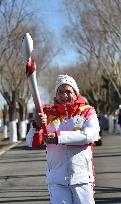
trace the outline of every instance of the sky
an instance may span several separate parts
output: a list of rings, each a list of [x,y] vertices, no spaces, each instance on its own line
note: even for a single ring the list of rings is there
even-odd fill
[[[65,12],[64,11],[63,3],[61,2],[64,0],[31,0],[32,6],[34,11],[38,17],[38,19],[42,17],[43,20],[46,26],[50,32],[52,32],[55,37],[54,39],[57,44],[58,42],[58,45],[61,50],[61,52],[56,56],[52,62],[54,64],[56,64],[60,66],[61,67],[72,64],[72,63],[75,64],[78,56],[72,48],[64,42],[62,36],[61,36],[64,26],[68,24],[68,20]],[[39,24],[38,25],[39,27]]]
[[[62,33],[64,26],[68,25],[68,18],[67,18],[63,3],[63,0],[31,0],[33,10],[37,16],[37,20],[42,19],[44,22],[49,32],[50,32],[55,36],[54,40],[58,45],[58,46],[62,51],[55,57],[51,63],[52,64],[57,65],[61,68],[62,67],[71,65],[76,63],[78,56],[72,47],[65,43],[62,37]],[[44,97],[45,90],[41,88],[40,93],[42,101],[42,103],[47,103],[47,101],[45,101],[49,99],[44,99],[43,95]],[[32,107],[33,102],[32,98],[29,102],[29,107],[33,108]],[[39,27],[39,22],[38,25]]]

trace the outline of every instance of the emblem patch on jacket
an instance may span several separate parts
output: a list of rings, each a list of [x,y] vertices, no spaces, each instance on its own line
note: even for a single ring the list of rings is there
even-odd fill
[[[78,115],[79,116],[75,116],[73,120],[74,124],[73,130],[80,130],[82,127],[84,120],[84,118],[82,116]]]

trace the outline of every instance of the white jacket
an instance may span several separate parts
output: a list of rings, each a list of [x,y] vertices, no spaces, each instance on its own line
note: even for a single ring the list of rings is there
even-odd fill
[[[51,121],[48,125],[49,132],[58,131],[59,134],[58,139],[58,144],[47,144],[47,156],[46,154],[47,162],[47,171],[46,175],[48,184],[54,184],[70,185],[86,183],[90,182],[94,182],[95,179],[94,174],[93,148],[94,142],[98,140],[99,134],[99,129],[100,131],[98,119],[94,109],[90,106],[85,106],[85,109],[82,114],[78,114],[73,117],[67,119],[62,117],[57,118]],[[28,146],[32,146],[33,139],[34,133],[35,135],[36,129],[32,127],[31,128],[27,135],[26,141]]]

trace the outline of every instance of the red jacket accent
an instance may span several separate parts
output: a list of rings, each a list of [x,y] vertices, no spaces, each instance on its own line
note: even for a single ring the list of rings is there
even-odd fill
[[[42,128],[39,132],[35,132],[35,133],[33,137],[32,147],[37,149],[40,148],[41,145],[44,144],[42,135],[43,131]]]
[[[54,105],[47,105],[43,106],[44,113],[48,115],[47,116],[51,115],[56,118],[57,117],[59,117],[63,115],[66,115],[66,111],[68,112],[68,116],[71,117],[76,110],[78,110],[78,108],[85,105],[85,100],[80,94],[79,96],[74,102],[63,104],[59,104],[56,98],[54,98]]]

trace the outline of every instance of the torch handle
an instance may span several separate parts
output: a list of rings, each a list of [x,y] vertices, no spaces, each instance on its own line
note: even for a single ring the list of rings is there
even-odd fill
[[[34,61],[31,56],[31,55],[33,48],[33,42],[32,38],[29,33],[26,33],[23,38],[22,41],[22,53],[24,60],[25,63],[27,63],[26,69],[26,73],[28,80],[30,89],[32,94],[33,100],[35,104],[35,106],[37,113],[44,113],[43,110],[43,109],[40,97],[37,83],[36,74],[36,65]],[[47,134],[48,132],[47,126],[43,126],[44,134]]]
[[[36,74],[36,69],[28,78],[29,85],[32,95],[35,106],[37,113],[44,113],[40,97],[37,83]],[[48,130],[47,125],[43,125],[43,128],[44,134],[48,134]]]

